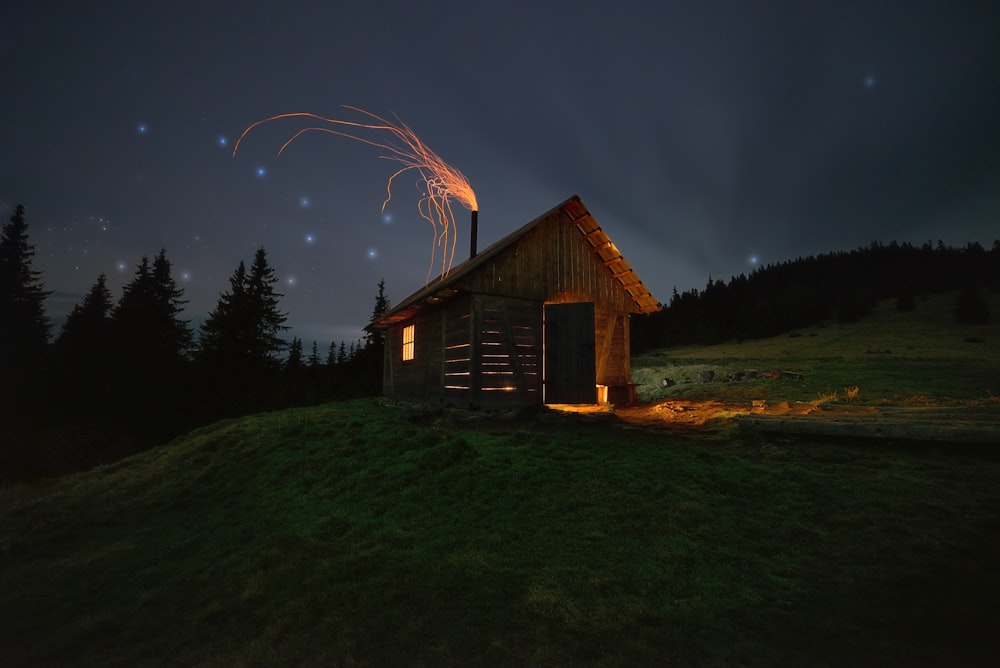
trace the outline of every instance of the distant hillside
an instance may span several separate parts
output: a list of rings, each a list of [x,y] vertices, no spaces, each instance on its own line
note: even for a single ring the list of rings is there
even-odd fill
[[[996,240],[988,252],[978,243],[970,243],[961,249],[928,242],[920,246],[893,242],[888,245],[873,242],[869,247],[797,259],[758,268],[750,274],[732,277],[728,283],[710,277],[705,288],[678,293],[675,289],[670,301],[661,312],[635,318],[632,327],[632,352],[689,344],[710,344],[726,341],[769,337],[832,318],[842,322],[853,322],[867,315],[879,299],[895,299],[900,310],[912,308],[915,297],[953,290],[968,290],[967,301],[975,301],[975,290],[1000,290],[1000,240]]]

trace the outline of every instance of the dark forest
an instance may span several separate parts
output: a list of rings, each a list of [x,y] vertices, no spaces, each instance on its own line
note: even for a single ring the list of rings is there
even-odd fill
[[[0,235],[0,405],[0,485],[91,468],[165,442],[196,427],[227,417],[377,394],[381,391],[382,342],[379,332],[367,327],[364,340],[316,343],[305,353],[301,339],[282,339],[288,314],[281,310],[277,281],[263,248],[258,249],[249,268],[241,260],[212,311],[196,332],[182,316],[185,294],[174,281],[166,251],[142,258],[116,301],[101,274],[58,329],[46,317],[44,277],[31,266],[35,251],[22,205],[17,207]],[[389,310],[383,282],[378,283],[372,320]]]
[[[632,353],[687,344],[709,344],[769,337],[831,319],[847,324],[865,317],[879,300],[893,299],[899,311],[911,310],[920,296],[959,290],[955,313],[956,323],[981,324],[990,318],[982,290],[1000,290],[1000,239],[988,251],[975,241],[959,249],[928,241],[920,246],[893,242],[887,245],[876,242],[867,247],[791,260],[758,268],[749,275],[740,274],[726,282],[710,277],[704,289],[675,292],[659,312],[632,318]]]

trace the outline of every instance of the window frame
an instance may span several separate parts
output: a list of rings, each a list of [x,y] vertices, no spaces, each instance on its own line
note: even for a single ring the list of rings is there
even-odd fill
[[[415,323],[402,326],[401,335],[401,363],[413,363],[415,360]]]

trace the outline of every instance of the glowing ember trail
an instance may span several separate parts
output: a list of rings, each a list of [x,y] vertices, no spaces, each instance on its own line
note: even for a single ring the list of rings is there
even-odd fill
[[[409,170],[417,170],[427,190],[417,203],[420,216],[431,224],[434,232],[429,280],[436,255],[435,247],[440,246],[443,250],[441,276],[447,276],[453,262],[457,238],[457,233],[452,205],[453,199],[472,212],[478,212],[476,196],[465,176],[458,170],[445,163],[440,157],[420,140],[410,127],[400,121],[393,123],[360,108],[344,105],[344,107],[369,117],[373,122],[364,123],[328,118],[307,112],[283,113],[255,122],[246,128],[235,143],[233,153],[234,157],[247,134],[259,125],[281,119],[302,118],[326,124],[302,128],[295,133],[279,148],[278,155],[282,154],[289,145],[304,134],[311,132],[323,132],[359,141],[390,152],[378,157],[399,162],[404,166],[388,177],[386,197],[381,207],[383,211],[391,199],[393,182],[396,177]],[[384,141],[375,141],[352,133],[352,131],[372,131],[389,133],[390,137]]]

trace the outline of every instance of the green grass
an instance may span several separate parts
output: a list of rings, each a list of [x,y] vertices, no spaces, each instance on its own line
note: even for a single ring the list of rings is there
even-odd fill
[[[774,338],[708,346],[687,346],[662,350],[632,358],[633,378],[643,399],[652,400],[674,397],[744,401],[760,398],[791,401],[811,401],[837,393],[842,399],[846,387],[859,387],[858,403],[899,403],[927,399],[947,403],[996,403],[1000,393],[1000,293],[986,293],[994,323],[980,326],[958,326],[953,323],[952,312],[958,293],[949,293],[918,299],[915,311],[900,314],[892,301],[879,303],[872,316],[848,325],[829,322]],[[793,371],[802,375],[802,379],[763,379],[744,383],[700,382],[699,371],[713,370],[717,379],[734,372],[748,369]],[[673,387],[661,387],[664,377],[677,381]]]
[[[1000,462],[994,453],[865,444],[685,438],[667,432],[627,428],[611,419],[542,415],[538,418],[423,411],[368,400],[258,415],[205,427],[171,444],[107,467],[5,492],[0,498],[0,665],[130,666],[135,665],[541,665],[987,665],[998,653],[1000,578]]]

